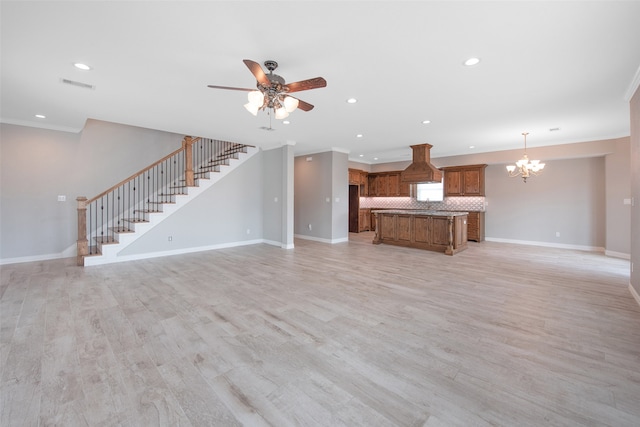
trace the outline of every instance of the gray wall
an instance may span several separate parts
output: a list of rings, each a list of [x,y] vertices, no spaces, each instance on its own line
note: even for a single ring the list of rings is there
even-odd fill
[[[630,102],[631,132],[631,177],[630,181],[631,191],[631,195],[634,200],[634,206],[630,208],[631,226],[631,265],[633,266],[630,278],[630,284],[635,291],[636,296],[640,296],[640,89],[637,89]],[[637,301],[640,305],[640,300]]]
[[[331,237],[333,242],[348,241],[348,205],[349,201],[348,180],[348,159],[347,154],[334,151],[332,155],[332,232]]]
[[[73,249],[77,238],[76,196],[91,197],[180,147],[182,136],[158,131],[97,121],[89,120],[82,132],[78,134],[12,125],[0,123],[0,260],[23,258],[44,259],[62,256],[69,248]],[[57,202],[57,195],[66,195],[66,202]],[[65,255],[73,256],[75,252]]]
[[[209,248],[230,243],[236,244],[263,239],[263,221],[262,210],[263,202],[262,173],[262,153],[258,153],[246,161],[243,166],[232,171],[208,190],[177,211],[122,251],[121,256],[148,254],[155,252],[183,252],[200,248]],[[167,239],[171,236],[172,240]]]
[[[530,178],[525,184],[521,178],[507,178],[504,165],[489,165],[486,169],[486,234],[488,238],[530,242],[549,242],[554,244],[578,246],[588,249],[605,249],[605,206],[604,157],[582,159],[546,161],[545,172],[536,177]],[[558,238],[556,232],[561,233]]]
[[[289,249],[294,247],[294,230],[293,226],[294,218],[294,163],[293,146],[287,144],[279,148],[263,151],[263,225],[265,241],[271,244],[276,244]]]
[[[348,236],[348,173],[347,169],[348,161],[345,153],[331,151],[296,157],[294,161],[294,183],[295,204],[294,235],[305,238],[334,243],[347,240]]]
[[[284,210],[282,205],[283,201],[283,188],[282,183],[285,167],[283,163],[283,148],[262,151],[263,165],[263,205],[262,209],[264,213],[263,224],[263,235],[265,240],[281,243],[283,230],[282,217]]]

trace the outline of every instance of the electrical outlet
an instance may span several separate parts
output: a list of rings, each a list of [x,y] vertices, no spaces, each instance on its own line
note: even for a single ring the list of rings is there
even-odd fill
[[[57,201],[60,202],[65,202],[66,200],[66,195],[58,195],[57,197]]]
[[[312,230],[312,224],[308,224],[308,230]]]
[[[248,229],[246,229],[246,233],[248,236],[251,232],[251,231],[248,227]]]
[[[560,237],[560,232],[558,231],[554,234],[556,234],[556,237]]]

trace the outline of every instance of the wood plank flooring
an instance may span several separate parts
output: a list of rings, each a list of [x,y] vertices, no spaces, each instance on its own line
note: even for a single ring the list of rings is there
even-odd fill
[[[640,426],[640,308],[628,291],[629,262],[594,253],[489,242],[469,243],[469,249],[452,257],[416,249],[371,244],[372,233],[351,234],[349,242],[333,245],[296,239],[294,250],[259,245],[87,268],[76,267],[71,259],[2,266],[0,290],[1,426],[397,426]]]

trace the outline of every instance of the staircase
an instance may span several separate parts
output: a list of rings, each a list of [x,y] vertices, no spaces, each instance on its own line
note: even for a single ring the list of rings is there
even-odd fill
[[[181,148],[91,199],[84,197],[78,197],[78,223],[77,264],[81,266],[98,265],[126,261],[126,257],[119,256],[120,252],[212,186],[259,151],[256,147],[224,141],[201,138],[185,137]]]

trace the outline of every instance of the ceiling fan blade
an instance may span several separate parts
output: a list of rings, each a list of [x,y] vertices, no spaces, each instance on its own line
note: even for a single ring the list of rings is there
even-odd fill
[[[311,79],[290,83],[286,84],[289,93],[300,91],[308,90],[318,88],[326,87],[327,83],[325,79],[321,77],[317,77]]]
[[[314,107],[315,106],[304,101],[298,99],[299,103],[297,108],[302,110],[305,111],[309,111],[313,109]]]
[[[262,68],[259,63],[247,59],[242,60],[255,77],[258,82],[264,85],[269,86],[272,84],[264,72]]]
[[[256,90],[256,89],[239,88],[235,87],[221,86],[212,85],[208,85],[209,88],[219,89],[232,90],[244,91],[248,91],[248,92]]]

